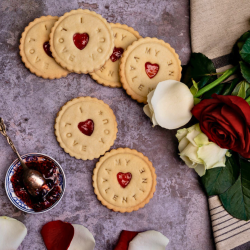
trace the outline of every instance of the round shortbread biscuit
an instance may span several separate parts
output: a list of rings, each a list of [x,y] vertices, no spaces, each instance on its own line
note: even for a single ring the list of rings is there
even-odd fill
[[[178,54],[176,54],[174,49],[167,43],[162,40],[158,40],[157,38],[142,38],[135,42],[131,45],[126,50],[121,58],[120,69],[120,79],[122,83],[123,87],[130,96],[134,99],[141,103],[147,103],[147,97],[148,93],[155,89],[158,83],[165,80],[175,80],[179,81],[181,78],[181,73],[182,69]]]
[[[73,157],[84,160],[91,160],[98,157],[108,151],[114,143],[118,131],[117,126],[116,118],[112,110],[109,105],[98,99],[89,97],[79,97],[68,102],[62,107],[57,116],[55,124],[55,133],[60,146]],[[92,126],[94,129],[87,129]]]
[[[145,206],[150,200],[152,198],[155,191],[156,183],[156,177],[155,170],[148,158],[138,151],[127,148],[118,148],[120,149],[115,149],[105,154],[96,165],[93,175],[93,183],[94,191],[97,196],[98,200],[100,200],[103,205],[112,210],[118,212],[130,212],[135,211]]]
[[[123,25],[119,23],[114,24],[110,23],[111,26],[114,34],[115,40],[115,47],[112,54],[107,62],[100,69],[95,71],[95,72],[90,74],[94,80],[95,80],[100,84],[111,87],[121,87],[122,85],[120,81],[119,72],[119,70],[120,58],[122,54],[127,48],[130,45],[141,37],[138,32],[133,29],[132,27],[128,27],[127,25]]]
[[[22,34],[20,41],[20,53],[22,60],[27,68],[33,73],[40,77],[52,79],[64,77],[70,72],[58,65],[54,59],[49,55],[45,51],[44,47],[49,41],[49,36],[51,29],[56,21],[59,19],[55,16],[43,16],[36,19],[27,26]]]
[[[63,15],[55,24],[51,31],[50,37],[50,41],[52,54],[56,61],[63,67],[71,71],[78,73],[89,73],[102,67],[109,58],[113,51],[114,45],[114,39],[111,27],[107,21],[100,15],[92,11],[79,9],[77,10],[73,10]]]

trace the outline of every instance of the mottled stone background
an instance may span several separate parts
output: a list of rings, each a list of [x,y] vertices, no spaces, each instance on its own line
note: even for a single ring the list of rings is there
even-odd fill
[[[76,0],[1,0],[0,5],[0,107],[0,116],[4,118],[8,127],[8,132],[21,154],[36,152],[44,153],[50,155],[59,161],[64,169],[67,179],[67,189],[65,195],[59,205],[51,211],[40,215],[32,215],[21,212],[11,204],[6,195],[4,187],[4,178],[9,165],[17,158],[3,137],[0,137],[0,214],[16,218],[24,223],[28,229],[28,234],[19,250],[41,250],[45,249],[40,233],[41,226],[52,220],[61,220],[86,226],[93,234],[96,240],[96,250],[112,250],[122,229],[142,231],[152,229],[160,231],[170,239],[170,243],[167,248],[173,250],[213,250],[214,246],[211,230],[207,200],[195,173],[184,165],[179,159],[177,153],[177,142],[175,138],[176,131],[168,131],[158,127],[152,128],[149,120],[143,113],[142,106],[128,96],[123,89],[113,89],[101,86],[94,81],[87,75],[71,74],[65,78],[57,80],[45,80],[37,77],[29,72],[22,63],[19,54],[19,40],[24,29],[33,19],[45,15],[61,15],[73,9],[82,8],[93,10],[102,15],[110,22],[120,22],[133,27],[144,37],[148,36],[160,38],[171,44],[180,56],[183,65],[189,60],[190,50],[189,21],[189,0],[133,0],[129,1],[111,0],[90,0],[86,1]],[[110,105],[117,117],[119,133],[113,148],[124,147],[134,148],[149,157],[156,169],[158,183],[156,192],[152,200],[143,209],[127,214],[116,213],[109,210],[98,201],[93,191],[91,178],[93,169],[97,160],[91,161],[76,160],[64,152],[59,146],[54,135],[54,121],[57,113],[62,105],[69,100],[79,96],[86,96],[97,97]]]

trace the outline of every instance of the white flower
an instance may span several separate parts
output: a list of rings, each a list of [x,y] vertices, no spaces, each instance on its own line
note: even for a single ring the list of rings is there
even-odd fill
[[[188,123],[192,117],[191,109],[193,108],[194,104],[194,100],[193,96],[188,87],[184,84],[180,82],[173,80],[167,80],[162,82],[158,83],[156,89],[150,92],[147,97],[148,104],[144,107],[144,111],[147,116],[149,116],[154,126],[159,125],[164,128],[169,129],[175,129],[180,127]]]
[[[213,142],[209,142],[208,138],[200,129],[199,123],[187,129],[186,128],[178,130],[176,136],[179,142],[179,146],[178,148],[180,152],[180,157],[190,168],[194,168],[196,172],[197,172],[199,176],[203,176],[207,169],[218,167],[225,167],[225,163],[226,159],[225,155],[227,154],[227,149],[223,149]]]

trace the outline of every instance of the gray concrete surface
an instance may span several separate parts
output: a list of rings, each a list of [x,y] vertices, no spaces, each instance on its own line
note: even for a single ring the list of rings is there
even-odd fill
[[[176,50],[184,64],[188,61],[190,53],[189,28],[189,0],[133,0],[129,1],[111,0],[90,0],[86,1],[74,0],[43,0],[1,0],[0,8],[0,114],[5,120],[8,126],[8,132],[21,153],[40,152],[50,155],[60,162],[67,176],[67,189],[64,197],[58,206],[51,211],[40,215],[30,215],[21,212],[12,205],[6,195],[4,188],[4,180],[7,169],[11,163],[16,157],[3,137],[0,137],[0,214],[16,218],[24,223],[28,229],[28,234],[19,250],[41,250],[45,249],[40,233],[41,226],[52,220],[61,220],[86,226],[93,234],[96,240],[96,250],[112,250],[122,229],[141,231],[151,229],[159,230],[170,239],[169,250],[212,250],[214,247],[208,210],[207,199],[200,185],[196,174],[181,162],[177,154],[177,142],[174,135],[176,131],[168,131],[158,127],[152,128],[149,120],[143,113],[141,105],[134,101],[121,89],[111,89],[100,85],[95,82],[87,75],[70,74],[67,78],[56,80],[45,80],[37,77],[27,70],[20,59],[18,46],[21,34],[30,21],[43,15],[60,15],[72,9],[83,8],[93,10],[102,15],[110,22],[119,22],[134,27],[143,36],[157,37],[170,43]],[[153,162],[158,176],[156,193],[148,205],[138,211],[127,214],[116,213],[109,210],[98,201],[93,191],[91,178],[93,169],[97,160],[89,161],[83,161],[72,158],[61,149],[56,140],[53,127],[56,115],[62,105],[69,100],[79,96],[89,96],[101,99],[110,105],[117,117],[119,133],[113,148],[124,147],[130,147],[142,152]]]

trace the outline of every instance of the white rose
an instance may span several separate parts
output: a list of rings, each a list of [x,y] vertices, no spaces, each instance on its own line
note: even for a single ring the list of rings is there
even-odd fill
[[[200,129],[199,123],[187,129],[186,128],[178,130],[176,136],[179,142],[178,148],[180,152],[180,158],[186,163],[188,167],[195,169],[199,176],[203,176],[207,169],[218,167],[225,167],[226,155],[228,150],[221,148],[213,142],[209,142],[208,138]]]
[[[168,80],[158,83],[156,89],[150,92],[147,97],[148,104],[144,106],[144,111],[147,116],[149,116],[154,126],[159,125],[164,128],[169,129],[175,129],[180,127],[188,123],[192,117],[191,111],[194,105],[194,100],[193,96],[188,87],[184,84],[178,81],[172,80]]]

